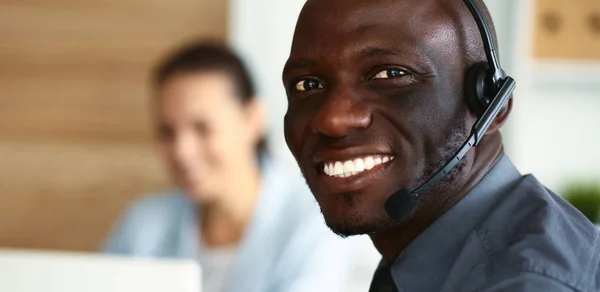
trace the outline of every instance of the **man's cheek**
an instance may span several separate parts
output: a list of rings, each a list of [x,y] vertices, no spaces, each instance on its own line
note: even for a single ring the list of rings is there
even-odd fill
[[[310,125],[308,123],[309,121],[305,118],[303,118],[303,115],[296,113],[297,114],[287,113],[284,122],[284,135],[289,148],[294,154],[298,153],[302,146],[306,137],[304,137],[306,131],[306,127]]]

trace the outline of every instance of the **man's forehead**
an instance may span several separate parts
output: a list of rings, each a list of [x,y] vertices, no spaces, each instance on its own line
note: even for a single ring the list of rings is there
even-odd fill
[[[456,1],[452,0],[308,0],[301,13],[297,28],[300,29],[313,27],[316,25],[329,25],[346,29],[350,29],[360,25],[395,24],[402,24],[407,22],[416,21],[419,16],[426,15],[431,16],[431,21],[437,18],[435,14],[441,12],[444,5]],[[429,23],[421,23],[425,26]]]
[[[448,17],[448,6],[455,0],[309,0],[302,11],[297,25],[292,48],[292,56],[296,56],[316,53],[327,54],[343,54],[347,51],[357,52],[355,46],[363,46],[369,42],[390,47],[410,53],[422,52],[429,49],[426,45],[443,41],[448,41],[448,36],[455,36],[448,28],[454,26],[452,17]]]
[[[296,32],[294,36],[293,49],[301,49],[306,46],[310,47],[321,46],[320,41],[328,41],[334,36],[342,39],[345,35],[353,40],[356,34],[363,32],[369,34],[369,29],[374,30],[385,28],[396,30],[399,36],[407,40],[414,38],[425,38],[437,29],[452,21],[448,16],[448,4],[456,1],[452,0],[314,0],[309,0],[303,9],[296,27]]]

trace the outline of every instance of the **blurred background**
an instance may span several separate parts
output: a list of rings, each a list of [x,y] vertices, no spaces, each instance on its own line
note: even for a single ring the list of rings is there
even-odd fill
[[[129,204],[140,195],[170,186],[170,182],[155,152],[149,109],[149,73],[155,63],[175,46],[198,37],[228,41],[244,58],[255,76],[261,97],[268,101],[270,145],[271,152],[296,175],[300,175],[283,139],[282,120],[287,103],[280,75],[290,47],[294,24],[304,0],[101,0],[0,0],[0,247],[29,248],[80,251],[95,251],[103,244],[111,229]],[[500,52],[504,68],[519,82],[510,123],[503,129],[507,151],[522,173],[532,173],[554,191],[599,196],[596,186],[600,175],[600,0],[487,0],[500,38]],[[574,186],[582,186],[587,191],[579,191]]]

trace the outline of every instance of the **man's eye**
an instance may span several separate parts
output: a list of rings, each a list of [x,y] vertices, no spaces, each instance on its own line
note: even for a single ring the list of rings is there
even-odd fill
[[[387,79],[401,77],[407,75],[407,72],[401,69],[391,68],[393,69],[387,69],[379,72],[371,79]]]
[[[315,79],[309,78],[300,81],[295,84],[295,89],[300,92],[303,92],[316,89],[321,89],[323,88],[323,84],[319,81]]]

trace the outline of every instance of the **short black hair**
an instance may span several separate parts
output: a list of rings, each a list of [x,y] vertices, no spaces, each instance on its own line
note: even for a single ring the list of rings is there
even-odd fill
[[[153,84],[155,89],[160,89],[168,80],[176,75],[192,73],[213,72],[221,72],[227,74],[231,79],[236,89],[236,96],[238,100],[242,105],[246,105],[256,97],[256,93],[253,81],[246,66],[239,56],[231,49],[227,45],[214,41],[196,41],[180,47],[174,51],[161,62],[154,71]],[[267,141],[266,137],[262,137],[257,145],[257,155],[260,157],[267,154]]]

